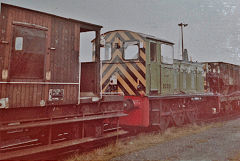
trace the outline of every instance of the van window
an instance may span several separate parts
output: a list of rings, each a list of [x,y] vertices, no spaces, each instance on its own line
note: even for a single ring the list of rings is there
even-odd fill
[[[20,51],[23,50],[23,37],[16,37],[15,42],[15,49],[16,51]]]

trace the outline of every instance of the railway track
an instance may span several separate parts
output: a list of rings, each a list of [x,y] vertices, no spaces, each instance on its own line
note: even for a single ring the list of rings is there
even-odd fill
[[[156,130],[156,128],[152,127],[154,128],[140,128],[136,130],[130,131],[127,133],[118,137],[113,137],[110,139],[105,139],[100,141],[96,141],[84,146],[84,148],[80,149],[72,149],[61,153],[61,155],[52,155],[51,157],[47,158],[40,158],[43,159],[53,159],[65,157],[74,153],[81,153],[91,151],[97,148],[106,146],[107,145],[118,141],[123,142],[128,142],[135,138],[141,133],[147,133],[145,134],[160,132],[162,131],[160,129]],[[236,113],[233,113],[229,115],[225,116],[215,117],[204,120],[202,119],[198,119],[196,122],[196,124],[209,123],[225,121],[233,120],[239,118],[240,116],[240,112]],[[173,123],[172,123],[170,127],[174,127]]]
[[[240,112],[236,112],[235,110],[235,113],[232,113],[228,115],[222,115],[219,117],[215,117],[204,120],[202,119],[197,120],[196,124],[197,123],[203,123],[201,122],[208,123],[212,122],[227,121],[232,120],[240,117]]]
[[[131,140],[141,133],[149,133],[164,132],[159,129],[160,128],[154,127],[150,127],[152,128],[137,128],[139,129],[133,128],[128,128],[124,129],[124,130],[120,128],[116,129],[110,129],[106,131],[105,132],[105,137],[101,137],[95,138],[90,142],[84,143],[80,145],[76,146],[71,146],[71,147],[64,145],[61,148],[54,150],[49,149],[45,152],[39,152],[38,154],[30,155],[24,155],[24,153],[21,153],[21,156],[13,158],[18,160],[21,159],[59,159],[61,158],[77,152],[80,153],[91,151],[97,148],[102,147],[114,142],[118,141],[122,142],[126,142]],[[216,122],[233,120],[239,118],[240,116],[240,112],[236,112],[228,115],[218,115],[218,116],[207,119],[198,119],[195,124],[209,123]],[[174,126],[173,120],[170,127]]]
[[[44,149],[40,146],[36,146],[34,149],[34,153],[30,153],[28,149],[22,149],[19,151],[14,151],[10,153],[7,154],[9,155],[13,154],[12,155],[16,157],[10,159],[19,160],[30,160],[51,159],[55,159],[77,151],[80,152],[84,152],[89,151],[95,148],[106,145],[111,141],[118,139],[119,136],[127,134],[126,133],[126,131],[119,129],[118,130],[109,132],[100,137],[94,138],[87,138],[79,140],[80,142],[81,140],[81,144],[76,140],[67,142],[59,143],[58,142],[56,146],[60,147],[58,146],[61,144],[61,148],[51,147],[53,146],[45,146]],[[5,160],[5,157],[9,159],[9,156],[1,156],[1,160]],[[68,145],[71,144],[71,146]]]

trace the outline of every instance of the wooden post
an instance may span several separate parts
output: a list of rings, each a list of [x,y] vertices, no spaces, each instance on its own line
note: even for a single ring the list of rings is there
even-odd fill
[[[96,67],[96,73],[99,73],[99,74],[96,74],[96,82],[100,82],[100,35],[100,30],[98,30],[96,31],[95,46],[95,60],[97,64]],[[101,92],[100,87],[100,83],[96,83],[96,95],[97,93],[100,97],[100,90]]]

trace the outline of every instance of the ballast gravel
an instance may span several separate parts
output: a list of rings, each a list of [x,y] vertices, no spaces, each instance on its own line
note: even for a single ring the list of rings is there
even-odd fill
[[[148,148],[143,150],[124,155],[111,160],[118,161],[131,161],[162,160],[166,160],[173,161],[178,160],[189,161],[187,160],[196,161],[211,161],[216,160],[220,161],[231,160],[236,154],[240,152],[240,119],[235,119],[237,120],[232,120],[224,123],[223,126],[217,127],[212,128],[200,133],[186,136],[162,143]]]

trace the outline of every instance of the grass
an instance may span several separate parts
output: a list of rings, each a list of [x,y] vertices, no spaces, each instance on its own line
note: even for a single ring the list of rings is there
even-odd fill
[[[240,161],[240,152],[237,148],[236,151],[233,152],[233,155],[228,157],[227,159],[230,161]]]
[[[169,128],[163,133],[155,133],[139,134],[136,138],[129,140],[122,140],[124,141],[119,140],[117,143],[108,145],[108,146],[96,149],[92,151],[87,153],[79,154],[77,153],[68,157],[63,160],[66,161],[98,161],[107,161],[115,157],[121,156],[121,155],[140,150],[145,149],[151,146],[170,140],[181,137],[198,133],[208,130],[209,128],[218,127],[223,125],[223,123],[208,123],[210,124],[206,124],[196,125],[197,124],[188,125],[181,127],[173,127]]]

